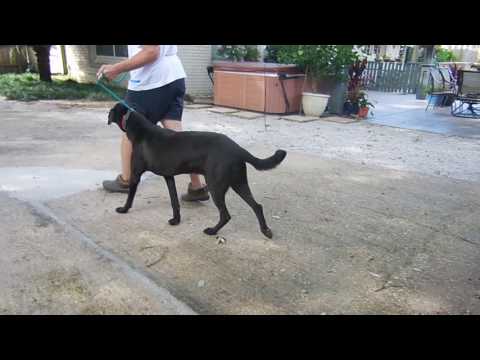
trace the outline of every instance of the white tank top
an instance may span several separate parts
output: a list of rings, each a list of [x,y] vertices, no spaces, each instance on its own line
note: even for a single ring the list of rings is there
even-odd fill
[[[159,56],[154,62],[137,69],[130,71],[130,79],[128,85],[128,90],[137,91],[148,90],[160,87],[179,79],[186,78],[186,74],[182,64],[177,54],[177,45],[160,45],[160,52]],[[142,50],[142,45],[128,45],[128,53],[129,57],[132,57]]]

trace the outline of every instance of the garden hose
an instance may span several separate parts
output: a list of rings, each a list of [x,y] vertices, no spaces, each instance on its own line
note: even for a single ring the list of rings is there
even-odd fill
[[[102,80],[106,77],[102,74],[98,80],[95,83],[105,91],[113,98],[121,103],[131,111],[135,111],[134,109],[127,104],[125,100],[121,98],[114,92],[105,85],[102,81]],[[111,81],[112,83],[117,84],[121,83],[126,77],[128,73],[124,73],[120,78],[121,79],[115,80],[115,79]]]

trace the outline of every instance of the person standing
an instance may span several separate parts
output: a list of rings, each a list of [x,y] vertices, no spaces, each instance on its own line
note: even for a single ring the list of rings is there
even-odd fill
[[[128,58],[118,63],[110,65],[102,65],[97,73],[97,77],[105,76],[109,80],[115,79],[119,74],[129,71],[130,75],[125,101],[131,107],[143,115],[154,124],[160,123],[166,128],[176,131],[182,131],[182,119],[185,91],[185,82],[186,74],[180,59],[177,54],[177,45],[128,45]],[[108,180],[103,182],[104,189],[110,192],[117,192],[128,193],[131,170],[132,144],[124,133],[121,142],[121,155],[122,173],[114,180]],[[207,187],[201,180],[199,174],[191,174],[187,192],[180,197],[185,201],[204,201],[209,199]]]

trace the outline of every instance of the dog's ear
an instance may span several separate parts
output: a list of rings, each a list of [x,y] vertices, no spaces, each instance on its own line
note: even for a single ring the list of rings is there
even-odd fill
[[[116,104],[114,108],[121,116],[125,115],[127,113],[128,109],[124,104],[119,102],[119,103]]]
[[[108,118],[108,123],[106,124],[110,125],[113,122],[119,124],[119,122],[122,118],[123,116],[128,110],[123,104],[119,103],[116,103],[112,108],[109,113]]]

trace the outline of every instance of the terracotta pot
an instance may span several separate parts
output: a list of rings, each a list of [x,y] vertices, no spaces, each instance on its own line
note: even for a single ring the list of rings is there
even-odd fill
[[[358,116],[361,118],[366,118],[368,114],[369,108],[367,107],[363,107],[361,108],[360,108],[358,112]]]

